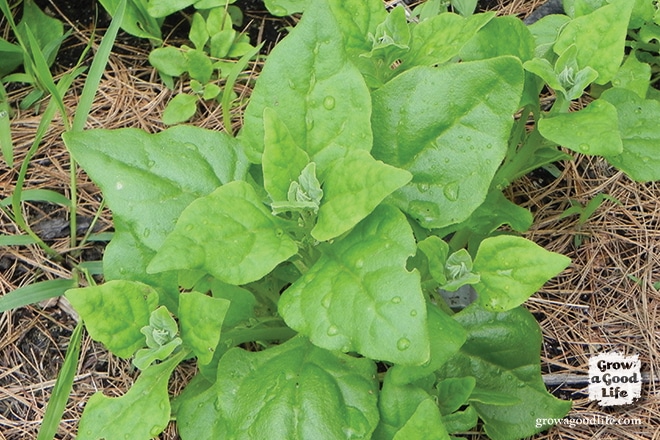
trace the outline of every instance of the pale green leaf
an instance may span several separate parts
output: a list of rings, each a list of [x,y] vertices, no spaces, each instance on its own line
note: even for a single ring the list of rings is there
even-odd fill
[[[145,346],[145,337],[140,331],[142,327],[148,325],[151,312],[156,309],[158,302],[158,293],[149,286],[138,282],[117,280],[108,282],[102,285],[68,290],[65,295],[84,321],[87,331],[94,340],[101,342],[111,351],[118,356],[124,358],[130,357],[136,350]]]
[[[262,164],[264,179],[264,187],[273,201],[282,201],[287,200],[287,193],[292,182],[297,181],[302,171],[309,162],[309,157],[305,151],[301,149],[291,135],[289,131],[276,112],[269,108],[265,108],[263,116],[264,132],[264,149],[262,159]]]
[[[445,266],[449,252],[449,245],[437,236],[432,235],[417,243],[419,250],[423,252],[427,259],[429,271],[434,280],[440,284],[444,284],[447,282],[447,278],[445,274]]]
[[[283,229],[284,224],[265,207],[253,188],[247,182],[235,181],[222,186],[209,195],[198,199],[192,203],[183,211],[173,231],[167,238],[147,269],[148,274],[172,270],[191,269],[202,270],[227,283],[239,285],[255,281],[267,274],[278,264],[286,260],[297,252],[297,245]]]
[[[541,118],[538,123],[538,129],[542,136],[560,145],[582,154],[591,155],[616,155],[622,153],[623,147],[619,133],[617,110],[613,105],[604,100],[599,99],[592,102],[581,111],[558,114],[554,116]]]
[[[297,337],[283,344],[258,352],[249,352],[236,348],[226,353],[219,363],[217,382],[205,392],[190,395],[181,402],[177,414],[179,432],[184,440],[211,440],[222,438],[285,440],[308,440],[369,439],[378,421],[377,398],[378,389],[373,362],[323,350],[311,344],[305,338]]]
[[[182,93],[175,96],[167,105],[163,112],[162,119],[164,124],[169,125],[174,125],[188,120],[197,112],[197,103],[198,97],[194,95],[190,95]]]
[[[651,65],[639,61],[634,53],[631,53],[626,59],[615,76],[612,80],[613,87],[617,88],[619,87],[631,90],[638,94],[641,98],[645,98],[650,85],[649,82],[651,78]]]
[[[265,0],[264,3],[266,7],[271,14],[279,17],[291,15],[297,13],[302,12],[309,0]]]
[[[635,2],[627,0],[614,0],[611,4],[602,7],[588,14],[575,18],[566,25],[561,32],[554,46],[555,53],[560,54],[574,43],[577,48],[577,61],[580,69],[588,66],[596,70],[599,75],[595,82],[599,84],[606,84],[616,75],[624,55],[624,50],[629,18]]]
[[[224,183],[244,178],[247,172],[247,160],[235,140],[223,133],[190,126],[177,126],[156,134],[150,134],[137,129],[91,130],[76,133],[67,131],[63,136],[68,149],[103,192],[106,201],[113,213],[116,233],[104,253],[104,276],[108,279],[131,279],[158,286],[166,286],[173,298],[178,294],[175,274],[148,275],[145,269],[168,234],[173,230],[177,219],[185,207],[197,198],[208,194]],[[167,306],[175,312],[176,302]]]
[[[374,131],[374,157],[394,166],[408,170],[413,174],[412,182],[395,192],[392,197],[398,206],[426,227],[438,228],[463,221],[485,200],[492,179],[506,153],[508,137],[522,92],[523,72],[520,61],[512,57],[499,57],[487,60],[446,65],[440,68],[417,67],[399,75],[374,94],[372,126]]]
[[[76,438],[80,440],[121,439],[129,438],[133,440],[147,440],[157,436],[164,430],[170,419],[170,404],[168,392],[168,380],[173,370],[183,358],[184,352],[160,364],[153,365],[143,371],[129,391],[121,397],[110,398],[99,392],[95,393],[86,404],[79,426]]]
[[[313,237],[320,241],[325,241],[336,237],[347,231],[372,212],[381,201],[390,194],[410,181],[412,175],[407,171],[396,168],[374,159],[367,151],[361,150],[348,151],[346,156],[335,161],[330,167],[323,185],[324,195],[318,214],[318,221],[311,233]]]
[[[406,271],[406,259],[415,253],[415,244],[411,229],[403,214],[390,205],[380,205],[372,214],[356,226],[346,237],[321,247],[322,256],[305,274],[282,294],[279,303],[279,312],[290,327],[309,337],[315,345],[331,350],[355,351],[367,357],[410,365],[418,365],[428,361],[430,352],[425,301],[421,291],[419,273]]]
[[[150,0],[147,4],[147,10],[149,15],[156,18],[165,17],[175,12],[184,10],[186,8],[196,2],[196,0]]]
[[[529,26],[528,27],[534,38],[536,47],[534,52],[535,56],[541,58],[551,55],[551,50],[561,30],[571,19],[565,15],[557,14],[552,14],[544,17]]]
[[[546,390],[541,374],[539,355],[541,344],[541,332],[538,324],[532,314],[520,307],[501,313],[488,312],[473,304],[456,315],[455,319],[469,331],[467,341],[456,356],[441,368],[439,375],[440,379],[472,376],[476,378],[475,392],[510,395],[510,402],[518,402],[507,406],[484,404],[475,401],[471,404],[484,422],[484,428],[489,437],[494,440],[512,440],[531,436],[548,428],[549,424],[536,425],[538,418],[552,419],[565,417],[571,407],[571,402],[556,399]]]
[[[474,262],[474,271],[480,275],[480,282],[473,286],[479,295],[478,302],[489,309],[496,311],[505,311],[513,308],[521,304],[532,295],[550,279],[565,269],[571,261],[568,257],[545,250],[533,242],[521,237],[504,235],[484,239],[479,247]]]
[[[221,328],[231,302],[221,298],[212,297],[196,292],[181,293],[178,316],[181,329],[181,337],[186,345],[191,348],[201,364],[207,364],[212,361],[214,351],[219,341],[221,334]]]
[[[381,440],[405,440],[409,439],[440,440],[449,440],[449,436],[444,426],[439,410],[432,397],[428,392],[416,385],[410,384],[399,384],[392,380],[392,375],[388,372],[384,379],[379,398],[380,421],[373,438]]]
[[[126,2],[125,11],[121,24],[121,28],[128,33],[137,37],[153,39],[157,43],[161,42],[161,33],[160,29],[163,19],[152,17],[147,10],[147,0],[131,0]],[[114,16],[120,2],[119,0],[101,0],[99,1],[110,15]]]
[[[255,313],[254,311],[257,301],[253,293],[248,290],[235,286],[221,282],[217,280],[213,280],[211,287],[212,294],[214,298],[224,299],[230,301],[229,307],[226,313],[223,323],[223,327],[229,328],[248,320],[254,317]]]
[[[448,415],[459,409],[462,405],[466,403],[476,384],[476,379],[470,375],[465,377],[457,377],[447,378],[439,381],[436,387],[439,407],[442,415]]]
[[[182,51],[175,47],[168,46],[168,47],[157,48],[151,51],[149,55],[149,60],[150,64],[161,72],[167,75],[176,77],[181,75],[188,70],[188,62],[186,57]]]
[[[523,62],[533,58],[535,49],[535,41],[533,35],[520,19],[511,15],[493,18],[483,25],[472,39],[463,46],[460,51],[461,58],[466,61],[478,60],[508,55],[517,57]]]
[[[327,166],[335,159],[344,156],[349,149],[369,150],[373,142],[370,128],[371,102],[368,89],[359,71],[349,60],[341,37],[341,30],[327,3],[314,1],[310,4],[299,24],[273,49],[252,93],[250,103],[245,111],[242,138],[248,148],[251,160],[260,161],[264,146],[263,112],[265,108],[272,108],[290,132],[293,139],[316,163],[320,174],[324,173]]]
[[[428,19],[413,27],[409,53],[402,57],[401,69],[407,69],[418,65],[425,66],[430,66],[447,62],[458,56],[461,49],[479,30],[495,17],[495,13],[480,14],[467,18],[451,13],[444,13]]]
[[[617,109],[620,135],[623,142],[623,151],[620,155],[609,156],[605,158],[613,165],[622,170],[635,181],[651,181],[660,179],[660,126],[658,122],[660,118],[660,102],[655,100],[642,99],[635,93],[626,89],[615,88],[607,91],[601,97],[614,105]]]

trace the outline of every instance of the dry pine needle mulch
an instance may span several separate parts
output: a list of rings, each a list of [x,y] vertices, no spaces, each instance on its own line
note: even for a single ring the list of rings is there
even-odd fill
[[[587,374],[589,357],[608,351],[638,354],[649,379],[643,386],[642,400],[625,407],[602,408],[587,399],[586,384],[562,384],[551,389],[558,397],[574,400],[569,418],[579,420],[599,418],[600,424],[559,425],[537,439],[660,439],[660,384],[654,380],[660,373],[659,341],[660,335],[660,293],[652,285],[660,280],[660,183],[635,183],[600,159],[579,156],[564,165],[558,176],[537,172],[518,181],[510,188],[507,196],[534,212],[535,224],[526,236],[550,250],[570,256],[573,264],[527,303],[543,328],[542,367],[545,374]],[[0,440],[36,438],[75,320],[66,301],[61,299],[2,313],[0,322]],[[130,45],[118,46],[106,70],[88,122],[88,128],[138,127],[151,132],[162,130],[161,112],[172,95],[160,82],[145,60],[149,50]],[[0,247],[0,295],[37,281],[71,277],[72,264],[102,259],[102,245],[89,243],[81,249],[69,249],[68,210],[50,204],[26,202],[23,211],[33,229],[50,234],[48,244],[68,256],[62,264],[49,260],[38,246]],[[85,403],[94,392],[101,391],[110,396],[121,396],[130,386],[138,375],[130,363],[116,358],[85,336],[77,375],[57,438],[73,439]],[[55,120],[30,166],[25,189],[45,188],[69,195],[69,158],[60,136],[63,130],[62,120]],[[95,232],[111,230],[112,214],[101,206],[102,195],[81,170],[78,171],[78,215],[82,223],[100,213]],[[40,116],[33,110],[19,111],[11,122],[17,163],[21,163],[35,135]],[[599,194],[607,194],[617,201],[605,200],[585,224],[580,224],[577,215],[562,218],[562,212],[576,204],[584,205]],[[206,128],[223,129],[219,108],[202,108],[193,123]],[[540,1],[499,1],[495,6],[503,13],[528,14]],[[0,164],[0,199],[12,194],[19,166],[10,169]],[[171,393],[178,393],[194,373],[194,365],[181,365],[170,382]],[[0,235],[14,235],[20,229],[0,212]],[[74,110],[82,84],[80,80],[66,97],[67,108]],[[241,97],[249,95],[249,81],[238,83],[235,90]],[[159,437],[166,440],[178,438],[172,425]],[[15,90],[9,99],[16,103],[25,95],[26,90]],[[601,421],[615,419],[636,424],[612,426]],[[82,29],[76,34],[82,45],[91,34]],[[237,107],[234,120],[238,126],[241,107]],[[477,432],[471,438],[486,438]]]

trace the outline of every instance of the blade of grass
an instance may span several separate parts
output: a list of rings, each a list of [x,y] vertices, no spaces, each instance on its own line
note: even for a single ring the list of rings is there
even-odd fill
[[[89,73],[85,82],[79,103],[76,110],[72,126],[72,131],[83,131],[87,119],[103,73],[107,64],[117,34],[123,19],[126,5],[126,0],[121,0],[118,5],[109,27],[100,44],[97,52],[92,62]],[[70,180],[71,202],[72,212],[70,224],[70,229],[71,247],[76,247],[76,231],[77,229],[75,212],[77,204],[77,165],[74,159],[71,157],[70,170]]]
[[[71,279],[67,280],[63,279],[58,279],[39,282],[31,284],[8,293],[0,298],[0,313],[9,310],[35,303],[51,298],[63,295],[66,290],[77,287],[77,281]]]
[[[34,238],[28,235],[0,235],[0,246],[21,246],[26,245],[35,244],[38,242]]]
[[[81,320],[73,331],[71,336],[63,364],[52,391],[38,435],[37,440],[48,440],[53,439],[56,433],[66,406],[72,387],[80,355],[83,325]]]
[[[11,122],[9,101],[8,96],[3,84],[0,82],[0,151],[9,168],[13,167],[14,163],[13,156],[13,147],[10,122]]]
[[[21,192],[21,201],[38,201],[51,203],[69,207],[70,205],[70,200],[61,194],[51,190],[39,189],[35,189],[31,190],[26,190]],[[0,201],[0,206],[10,206],[13,198],[13,197],[8,197]]]
[[[238,76],[245,68],[250,60],[259,53],[260,50],[264,43],[257,46],[251,51],[243,55],[234,66],[227,78],[223,92],[221,102],[223,118],[223,122],[226,132],[230,134],[233,134],[231,119],[231,100],[233,88]]]

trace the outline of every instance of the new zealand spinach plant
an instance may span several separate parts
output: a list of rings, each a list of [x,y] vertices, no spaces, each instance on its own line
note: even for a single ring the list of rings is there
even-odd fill
[[[159,434],[173,417],[183,439],[448,439],[479,424],[492,439],[520,439],[549,428],[535,420],[562,418],[572,405],[548,394],[540,374],[540,326],[521,304],[547,281],[568,266],[569,260],[515,234],[530,227],[533,215],[504,198],[502,189],[529,171],[570,156],[557,147],[602,156],[637,180],[659,179],[660,102],[647,98],[650,70],[624,50],[628,26],[646,19],[638,1],[614,0],[581,14],[548,17],[528,29],[519,19],[487,13],[466,17],[445,13],[411,24],[400,7],[387,13],[380,0],[322,0],[310,2],[299,24],[272,51],[255,86],[239,138],[189,126],[177,126],[153,135],[134,129],[69,132],[64,136],[69,150],[103,191],[114,216],[115,234],[104,255],[105,284],[70,290],[65,294],[80,314],[90,335],[119,357],[130,358],[142,374],[124,396],[111,399],[98,392],[87,403],[77,438],[150,438]],[[200,372],[179,396],[168,396],[168,379],[178,364],[195,358]],[[438,291],[453,291],[470,283],[479,295],[475,302],[455,314]],[[582,110],[569,113],[569,105],[593,82],[605,91]],[[547,85],[557,94],[552,109],[541,109],[539,93]]]

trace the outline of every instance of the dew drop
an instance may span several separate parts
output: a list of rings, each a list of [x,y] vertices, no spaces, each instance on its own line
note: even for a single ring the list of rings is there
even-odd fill
[[[472,140],[471,136],[466,136],[465,140],[469,142]]]
[[[123,183],[121,182],[117,182],[115,186],[116,190],[122,190],[123,188]]]
[[[414,317],[417,316],[418,313],[417,310],[414,309],[410,311],[410,316]]]
[[[151,160],[149,160],[147,164],[148,168],[153,168],[155,165],[155,161]]]
[[[642,160],[644,163],[648,163],[650,160],[650,158],[648,157],[643,157]]]
[[[458,182],[452,182],[447,184],[444,188],[443,192],[446,198],[450,201],[455,201],[458,199],[459,195],[459,186]]]
[[[586,143],[582,143],[577,147],[581,150],[580,151],[586,152],[590,150],[590,145]]]
[[[400,338],[397,342],[397,349],[401,351],[407,350],[410,346],[410,340],[406,338]]]
[[[618,79],[616,79],[612,81],[612,85],[616,87],[617,87],[621,85],[621,81]]]
[[[450,160],[449,158],[445,158],[444,161],[444,163],[448,164],[449,162],[450,164]]]
[[[293,90],[297,89],[296,88],[295,83],[294,84],[293,80],[289,79],[288,81],[289,87]]]
[[[338,333],[339,335],[339,330],[337,326],[333,325],[332,325],[328,327],[327,331],[327,335],[330,336],[336,336]]]
[[[331,110],[335,108],[335,98],[331,96],[326,96],[323,101],[323,107],[328,110]]]
[[[418,185],[418,188],[420,192],[427,192],[430,188],[429,184],[425,183]]]
[[[145,228],[145,230],[143,232],[143,236],[144,238],[148,238],[149,237],[151,232],[149,228]]]
[[[197,146],[195,144],[191,143],[186,143],[184,144],[187,149],[191,151],[195,151],[197,150]]]
[[[309,132],[310,131],[313,129],[314,125],[314,119],[309,116],[307,116],[305,120],[306,124],[306,128]]]
[[[393,304],[397,304],[401,303],[401,297],[397,296],[396,296],[392,298],[391,301]]]
[[[149,433],[152,437],[156,437],[157,436],[161,433],[162,429],[158,426],[154,425],[150,430]]]
[[[360,259],[358,259],[355,264],[355,267],[358,268],[362,268],[364,265],[364,260]]]
[[[637,107],[634,111],[634,113],[639,114],[643,113],[642,112],[642,108],[641,107]]]
[[[326,309],[330,307],[332,298],[332,294],[331,293],[327,293],[322,299],[321,303],[324,308],[326,308]]]
[[[4,111],[0,111],[0,119],[3,119],[7,117],[8,115],[8,113],[7,112],[3,110]]]
[[[214,404],[214,408],[219,411],[222,409],[222,399],[218,397],[218,398],[215,399]]]
[[[488,149],[492,149],[492,143],[491,145],[490,143],[486,145],[487,150]]]
[[[193,224],[190,224],[186,225],[184,229],[187,231],[192,231],[194,229],[194,225]]]

